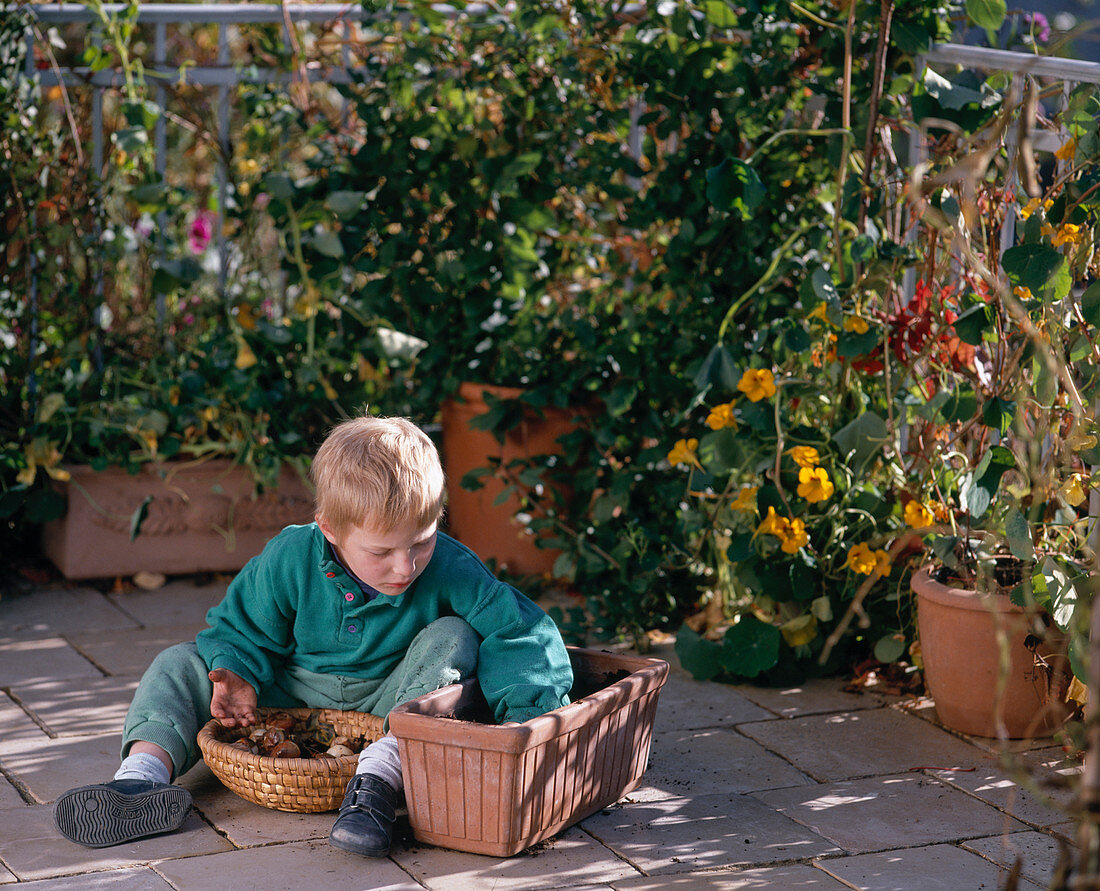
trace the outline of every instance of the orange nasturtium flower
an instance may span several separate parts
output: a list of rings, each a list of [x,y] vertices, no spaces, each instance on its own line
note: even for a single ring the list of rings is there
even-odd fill
[[[667,459],[671,465],[676,466],[680,464],[689,464],[696,467],[700,467],[696,452],[698,445],[698,439],[694,438],[688,439],[681,439],[677,441],[672,449],[667,453]]]
[[[767,369],[748,369],[743,374],[738,384],[738,389],[745,394],[750,401],[755,402],[774,396],[776,392],[776,386],[774,382],[774,377],[771,371]]]
[[[797,489],[797,494],[812,503],[823,501],[831,497],[834,492],[834,486],[825,469],[820,467],[802,467],[799,472],[799,483]]]
[[[817,466],[820,462],[820,457],[816,448],[809,446],[795,446],[787,450],[787,453],[798,466],[804,468],[812,468]]]
[[[890,566],[889,557],[886,551],[881,549],[873,550],[865,543],[861,542],[851,547],[844,566],[858,573],[869,575],[873,573],[880,575],[888,574]]]
[[[707,426],[716,431],[728,427],[737,427],[737,421],[733,414],[734,408],[734,402],[723,404],[712,408],[706,420]]]
[[[920,501],[913,499],[906,504],[904,510],[904,520],[907,525],[914,528],[921,528],[931,526],[934,521],[934,517],[931,511]]]
[[[731,509],[741,511],[751,511],[755,509],[758,487],[754,486],[745,486],[740,489],[736,496],[730,504]]]
[[[1028,287],[1024,286],[1018,286],[1013,288],[1013,295],[1019,299],[1024,301],[1032,299],[1032,293]]]

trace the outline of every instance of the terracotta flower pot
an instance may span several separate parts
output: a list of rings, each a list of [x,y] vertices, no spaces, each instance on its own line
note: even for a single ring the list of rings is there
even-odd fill
[[[1025,738],[1048,735],[1063,722],[1069,710],[1062,696],[1071,676],[1064,645],[1051,647],[1049,640],[1033,651],[1024,644],[1033,626],[1028,614],[1010,602],[1008,596],[953,588],[935,581],[928,566],[912,576],[911,587],[917,597],[918,625],[926,686],[935,703],[937,714],[945,726],[967,734],[986,737],[999,737],[999,722],[1008,738]],[[999,630],[1008,646],[1004,665],[999,644]]]
[[[68,501],[65,516],[43,527],[43,547],[47,556],[69,580],[131,575],[140,571],[174,574],[239,570],[286,524],[311,522],[314,498],[304,482],[290,468],[284,469],[277,490],[255,497],[253,481],[245,468],[227,460],[217,459],[195,464],[144,465],[135,476],[116,466],[98,472],[87,466],[68,467],[72,480],[58,485]],[[151,498],[138,537],[130,541],[131,518],[147,497]]]
[[[452,718],[483,702],[476,679],[447,687],[398,706],[390,715],[390,727],[399,742],[411,826],[418,840],[456,850],[502,857],[511,856],[613,803],[638,786],[647,766],[658,694],[668,675],[667,662],[570,647],[576,682],[573,696],[597,688],[571,704],[521,724],[496,725]]]
[[[492,558],[511,572],[528,575],[549,574],[560,551],[538,548],[535,537],[514,517],[520,509],[519,497],[514,494],[501,501],[507,483],[495,477],[484,477],[484,487],[473,492],[461,487],[461,480],[468,472],[489,465],[490,459],[498,459],[504,467],[513,460],[560,453],[559,437],[576,429],[576,413],[555,408],[546,408],[541,418],[533,411],[500,443],[491,432],[471,428],[470,421],[489,411],[483,393],[503,399],[518,399],[524,392],[520,389],[463,382],[456,398],[449,399],[442,405],[442,452],[448,479],[447,523],[449,531],[483,559]]]

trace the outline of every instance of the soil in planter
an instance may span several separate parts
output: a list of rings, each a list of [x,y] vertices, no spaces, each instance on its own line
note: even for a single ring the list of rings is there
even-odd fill
[[[577,675],[574,680],[574,684],[570,691],[570,702],[574,703],[630,676],[630,672],[624,669],[606,672],[601,675]],[[451,712],[439,717],[470,723],[487,724],[496,724],[493,714],[478,687],[470,700]]]

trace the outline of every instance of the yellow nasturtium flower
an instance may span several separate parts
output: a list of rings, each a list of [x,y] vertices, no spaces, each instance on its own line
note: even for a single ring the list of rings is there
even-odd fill
[[[817,466],[820,462],[820,457],[816,448],[808,446],[795,446],[787,450],[787,453],[798,466],[804,468],[812,468]]]
[[[767,369],[748,369],[743,374],[738,384],[738,389],[745,394],[750,401],[755,402],[774,396],[776,392],[776,386],[774,382],[774,377],[771,371]]]
[[[773,506],[769,506],[765,518],[759,525],[755,534],[759,535],[764,534],[770,534],[781,538],[788,522],[785,518],[779,518]]]
[[[850,548],[844,567],[865,575],[876,574],[883,575],[889,572],[890,563],[888,553],[883,550],[873,550],[865,543],[861,542]]]
[[[681,464],[689,464],[696,467],[700,467],[696,452],[699,443],[697,438],[691,438],[689,439],[681,439],[677,441],[672,449],[667,453],[667,459],[671,465],[677,466]]]
[[[17,482],[28,486],[34,483],[39,466],[53,479],[63,482],[70,480],[70,473],[59,466],[62,459],[62,455],[54,442],[43,437],[37,437],[24,449],[24,456],[27,466],[17,473]]]
[[[800,519],[795,518],[789,520],[785,535],[781,536],[781,548],[785,553],[792,554],[796,553],[810,541],[806,531],[804,521]]]
[[[792,619],[780,626],[780,631],[788,645],[792,647],[808,644],[818,636],[818,623],[816,618],[811,612]]]
[[[1077,142],[1076,138],[1072,138],[1053,153],[1058,160],[1067,161],[1072,161],[1076,155]]]
[[[811,503],[815,503],[826,500],[832,496],[835,488],[825,469],[820,467],[802,467],[799,472],[799,482],[796,493]]]
[[[1048,199],[1044,201],[1038,198],[1032,198],[1018,210],[1020,218],[1025,220],[1029,218],[1032,213],[1042,208],[1044,212],[1049,210],[1053,205],[1053,199]]]
[[[731,509],[741,511],[751,511],[755,509],[758,487],[754,486],[747,486],[740,489],[730,505]]]
[[[733,414],[734,408],[734,402],[718,405],[712,409],[706,420],[707,426],[716,431],[728,427],[737,427],[737,421]]]
[[[1053,247],[1059,247],[1067,244],[1076,245],[1082,241],[1083,235],[1079,225],[1068,223],[1064,223],[1053,236],[1052,243]]]
[[[921,528],[931,526],[934,521],[934,517],[932,513],[924,504],[914,498],[906,504],[904,510],[904,520],[907,525],[914,528]]]
[[[1024,286],[1018,286],[1013,288],[1013,295],[1019,299],[1024,301],[1032,299],[1032,293],[1028,287]]]
[[[1082,476],[1078,473],[1073,473],[1065,480],[1059,490],[1059,494],[1071,507],[1077,507],[1084,503],[1087,497],[1085,489],[1082,484]]]
[[[849,315],[844,318],[843,326],[844,330],[858,334],[865,334],[869,329],[869,323],[862,316],[856,315]]]
[[[234,363],[236,368],[240,370],[245,370],[257,364],[258,360],[251,348],[243,337],[237,337],[237,355]]]

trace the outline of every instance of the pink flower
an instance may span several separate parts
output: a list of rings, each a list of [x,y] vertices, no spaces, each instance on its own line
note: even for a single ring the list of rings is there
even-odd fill
[[[212,239],[214,224],[216,217],[211,211],[200,211],[193,219],[190,225],[189,236],[189,245],[192,253],[198,255],[204,252]]]

